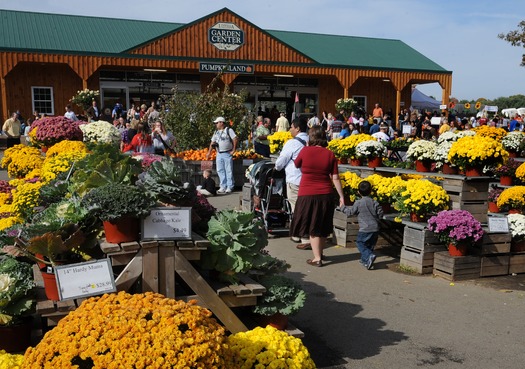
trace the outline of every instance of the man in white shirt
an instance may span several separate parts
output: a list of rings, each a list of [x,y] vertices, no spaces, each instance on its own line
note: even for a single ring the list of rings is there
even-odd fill
[[[290,203],[292,212],[294,211],[300,182],[302,174],[300,169],[296,168],[294,161],[297,157],[299,153],[306,145],[309,139],[308,135],[306,132],[308,128],[306,120],[297,118],[292,121],[290,132],[293,138],[285,143],[275,164],[275,170],[285,170],[287,187],[287,198]],[[292,241],[299,242],[303,245],[309,243],[309,238],[305,236],[305,239],[292,237]]]
[[[74,121],[78,121],[78,119],[72,109],[71,105],[69,103],[66,107],[66,113],[64,115],[65,117]]]
[[[316,113],[314,112],[312,117],[308,120],[307,125],[310,128],[314,126],[316,126],[320,124],[319,118],[318,118]]]
[[[390,140],[390,136],[387,133],[389,128],[387,124],[381,123],[380,126],[380,131],[373,134],[371,135],[378,141],[382,141],[387,142]]]

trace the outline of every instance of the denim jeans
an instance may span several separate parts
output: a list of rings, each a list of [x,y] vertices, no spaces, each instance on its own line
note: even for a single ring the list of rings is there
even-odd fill
[[[225,189],[229,189],[234,190],[233,175],[233,160],[232,156],[229,151],[224,153],[217,153],[216,160],[216,166],[217,172],[219,179],[220,184],[220,188]]]
[[[378,239],[379,232],[358,232],[356,242],[357,247],[361,254],[361,261],[365,264],[367,263],[370,256],[372,254]]]

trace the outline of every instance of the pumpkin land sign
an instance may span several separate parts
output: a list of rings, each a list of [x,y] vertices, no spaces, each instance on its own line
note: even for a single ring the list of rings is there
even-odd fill
[[[244,44],[244,32],[236,25],[232,23],[224,22],[219,22],[212,26],[208,31],[208,41],[220,50],[234,51]]]

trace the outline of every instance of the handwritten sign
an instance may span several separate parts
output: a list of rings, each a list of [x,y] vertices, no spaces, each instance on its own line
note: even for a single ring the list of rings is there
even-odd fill
[[[186,240],[191,239],[191,207],[163,207],[161,208],[153,208],[149,216],[143,218],[142,225],[142,240]]]
[[[64,300],[99,295],[106,293],[116,292],[116,287],[110,262],[110,259],[100,259],[102,260],[91,261],[83,263],[71,264],[55,267],[55,272],[60,300]]]
[[[508,221],[506,217],[490,217],[489,216],[488,221],[489,232],[494,233],[507,233],[509,232],[509,228]]]
[[[412,132],[412,126],[408,124],[404,124],[403,126],[402,124],[402,133],[405,134],[411,134]]]

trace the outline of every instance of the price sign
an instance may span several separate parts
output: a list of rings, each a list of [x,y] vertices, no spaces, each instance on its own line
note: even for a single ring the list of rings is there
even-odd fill
[[[187,240],[191,239],[191,207],[163,207],[161,208],[153,208],[149,216],[143,218],[142,225],[142,240]]]
[[[402,134],[411,134],[412,132],[412,126],[408,124],[404,124],[403,126],[402,124]]]
[[[508,221],[506,217],[490,217],[489,216],[488,221],[489,232],[494,233],[508,233],[509,231]]]
[[[55,267],[55,272],[60,300],[64,300],[99,295],[106,293],[116,292],[116,287],[110,262],[110,258],[82,263],[71,264]]]

